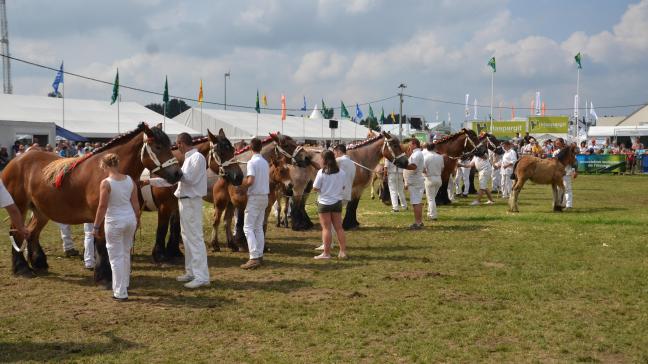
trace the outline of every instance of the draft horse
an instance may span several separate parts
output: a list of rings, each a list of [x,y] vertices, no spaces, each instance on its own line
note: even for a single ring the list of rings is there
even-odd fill
[[[451,176],[456,169],[458,160],[462,157],[473,153],[484,146],[480,142],[476,133],[469,129],[463,128],[458,132],[445,137],[435,142],[435,151],[444,156],[444,167],[442,171],[442,185],[437,193],[436,200],[437,205],[442,205],[449,204],[450,200],[448,194],[448,184]]]
[[[567,146],[561,149],[557,156],[553,158],[543,159],[532,156],[523,156],[515,163],[511,179],[515,180],[509,200],[509,212],[519,212],[518,203],[520,192],[528,179],[537,184],[551,184],[553,192],[553,211],[558,212],[562,211],[563,207],[564,187],[563,180],[566,166],[572,165],[576,163],[576,150],[574,146]]]
[[[28,209],[32,209],[33,215],[27,226],[31,233],[27,241],[28,263],[23,254],[24,247],[17,250],[12,247],[12,267],[15,275],[34,276],[33,270],[44,271],[48,269],[47,258],[40,244],[40,233],[50,219],[63,224],[79,224],[93,222],[99,202],[99,188],[101,180],[107,177],[107,173],[100,168],[100,161],[106,153],[116,153],[120,158],[120,171],[137,181],[145,167],[171,183],[175,183],[180,180],[182,173],[176,159],[171,152],[171,142],[160,126],[150,128],[142,122],[136,129],[114,139],[94,152],[78,158],[62,158],[47,152],[33,151],[11,161],[3,172],[2,179],[24,217]],[[108,259],[104,234],[102,225],[95,241],[96,261],[94,277],[96,283],[110,286],[112,274]],[[23,241],[22,237],[17,237],[16,241]]]

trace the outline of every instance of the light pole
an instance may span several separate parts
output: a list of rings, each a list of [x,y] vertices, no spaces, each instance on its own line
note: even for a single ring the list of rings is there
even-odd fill
[[[224,108],[226,111],[227,107],[227,78],[231,77],[230,76],[231,71],[229,71],[224,74]]]
[[[404,88],[408,87],[403,83],[402,83],[397,87],[401,89],[399,94],[400,100],[399,121],[399,139],[402,140],[402,130],[403,130],[402,126],[403,120],[403,94]]]

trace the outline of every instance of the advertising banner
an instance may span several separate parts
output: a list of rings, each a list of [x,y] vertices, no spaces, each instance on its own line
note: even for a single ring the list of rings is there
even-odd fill
[[[477,122],[472,121],[471,127],[472,125],[472,130],[479,134],[482,132],[487,132],[492,134],[499,139],[510,139],[515,137],[516,133],[520,133],[520,135],[524,135],[526,131],[526,121],[492,121],[493,129],[494,130],[490,130],[491,126],[491,121]]]
[[[580,173],[616,173],[625,172],[626,168],[626,156],[621,154],[619,155],[577,155],[577,171]]]
[[[569,120],[567,116],[530,116],[529,119],[529,130],[528,130],[530,134],[567,134],[569,126]]]

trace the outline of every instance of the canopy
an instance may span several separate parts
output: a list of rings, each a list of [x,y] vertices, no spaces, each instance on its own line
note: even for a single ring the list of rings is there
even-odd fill
[[[258,114],[254,112],[246,112],[226,110],[208,109],[192,108],[177,116],[174,121],[193,129],[202,130],[205,134],[208,129],[214,133],[222,128],[229,140],[248,140],[255,136],[266,136],[270,133],[278,131],[290,136],[297,140],[313,140],[318,141],[331,139],[331,129],[329,129],[329,120],[321,118],[317,119],[312,119],[308,117],[287,116],[283,122],[278,114]],[[354,123],[347,119],[338,119],[338,128],[334,130],[334,139],[348,141],[366,139],[369,129],[364,126]]]
[[[648,136],[648,126],[595,126],[589,128],[588,133],[588,137],[604,137],[627,136]]]
[[[80,142],[86,142],[87,140],[86,138],[68,130],[56,125],[56,133],[57,137],[61,137],[69,141]]]

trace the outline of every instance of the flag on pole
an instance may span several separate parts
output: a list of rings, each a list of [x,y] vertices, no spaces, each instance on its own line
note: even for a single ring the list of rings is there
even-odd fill
[[[530,110],[529,115],[533,115],[535,108],[535,100],[533,99],[532,98],[530,106]]]
[[[320,111],[322,115],[322,117],[325,117],[326,113],[326,106],[324,101],[322,98],[321,103],[321,109]]]
[[[198,97],[198,103],[202,105],[203,101],[203,87],[202,78],[200,81],[200,85]]]
[[[589,112],[591,117],[598,121],[598,117],[593,107],[593,103],[591,101],[590,104],[590,110]]]
[[[381,107],[380,123],[383,124],[385,123],[386,119],[384,111],[384,108]]]
[[[369,103],[369,107],[368,116],[370,118],[375,119],[374,111],[373,110],[370,104]]]
[[[474,104],[473,105],[474,111],[473,120],[478,120],[477,102],[477,101],[476,97],[474,100]]]
[[[349,112],[348,111],[344,103],[341,100],[341,104],[340,117],[343,118],[350,118]]]
[[[359,107],[359,106],[356,102],[356,116],[358,123],[362,119],[364,115],[360,108]]]
[[[168,78],[169,77],[165,76],[165,81],[163,97],[163,102],[165,105],[168,104],[169,100],[168,85]]]
[[[575,119],[578,119],[579,115],[579,96],[577,93],[574,97],[574,110],[573,115]]]
[[[58,96],[59,92],[58,93],[58,88],[60,83],[64,83],[64,73],[63,69],[64,67],[63,62],[62,62],[59,70],[56,75],[55,79],[52,85],[54,92],[55,96]]]
[[[495,57],[492,57],[487,64],[487,65],[491,67],[494,73],[496,72],[496,61]]]
[[[115,103],[118,99],[119,93],[119,77],[118,68],[117,70],[115,80],[113,86],[113,90],[111,100],[111,105]]]
[[[265,93],[262,98],[262,103],[264,107],[267,107],[268,105],[267,95],[266,97]]]
[[[286,111],[287,113],[286,104],[286,99],[285,95],[282,94],[281,97],[281,119],[282,121],[286,120]]]
[[[465,111],[464,109],[465,120],[469,120],[468,119],[470,115],[469,106],[469,95],[470,94],[466,93],[465,98]]]
[[[395,118],[395,114],[393,110],[390,115],[391,120],[392,118],[392,123],[395,123],[396,122]]]
[[[541,110],[541,116],[545,116],[546,108],[545,101],[542,101]]]
[[[301,109],[301,111],[307,111],[307,105],[305,96],[303,96],[303,105]]]
[[[257,113],[260,113],[261,109],[260,108],[259,91],[257,90],[256,98],[256,102],[255,109]]]
[[[541,99],[540,92],[538,91],[536,91],[535,100],[535,114],[536,116],[540,116],[541,114]]]
[[[582,57],[580,52],[576,54],[574,58],[575,58],[575,62],[577,63],[578,69],[582,69],[582,63],[581,65]]]
[[[512,103],[511,108],[511,120],[514,120],[515,118],[515,107]]]

